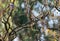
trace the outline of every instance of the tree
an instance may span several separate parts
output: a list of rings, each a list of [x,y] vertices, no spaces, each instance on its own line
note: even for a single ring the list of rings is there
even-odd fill
[[[57,35],[57,30],[59,30],[60,31],[59,29],[56,28],[48,28],[49,26],[48,26],[48,22],[46,20],[44,20],[45,16],[50,16],[50,14],[45,14],[48,13],[48,11],[44,12],[42,11],[42,16],[41,17],[38,17],[39,18],[35,17],[35,19],[38,19],[34,21],[32,18],[33,14],[32,14],[31,10],[32,12],[33,6],[36,1],[33,1],[32,0],[30,1],[30,0],[8,0],[5,2],[3,1],[2,3],[0,3],[1,4],[1,8],[0,9],[1,11],[0,11],[0,22],[2,26],[1,26],[1,29],[3,29],[0,31],[2,38],[3,41],[12,41],[17,38],[18,39],[19,38],[21,41],[39,41],[39,40],[42,40],[44,38],[44,40],[43,41],[45,41],[46,40],[47,41],[47,38],[49,41],[57,41],[58,40],[57,37],[59,36]],[[24,6],[26,7],[23,9],[21,8],[21,5],[24,2]],[[39,0],[39,2],[41,2],[42,5],[42,0]],[[38,23],[39,23],[39,24],[41,27],[38,27]],[[3,2],[5,3],[3,4]],[[43,26],[41,26],[42,24]],[[42,23],[40,24],[40,23]],[[46,27],[48,27],[46,28]],[[4,30],[2,31],[2,30]],[[53,33],[51,34],[51,33]],[[2,1],[2,0],[1,0]],[[3,5],[2,5],[3,4]],[[43,8],[42,8],[43,9]],[[39,21],[39,22],[38,21]],[[38,22],[38,23],[37,23]],[[47,23],[46,22],[47,22]],[[47,26],[46,26],[47,25]],[[48,34],[47,33],[48,33]],[[57,36],[56,35],[57,35]],[[17,41],[17,40],[16,41]]]

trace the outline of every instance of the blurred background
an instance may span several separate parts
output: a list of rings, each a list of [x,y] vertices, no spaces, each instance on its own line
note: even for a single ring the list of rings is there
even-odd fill
[[[60,0],[0,0],[0,41],[60,41]]]

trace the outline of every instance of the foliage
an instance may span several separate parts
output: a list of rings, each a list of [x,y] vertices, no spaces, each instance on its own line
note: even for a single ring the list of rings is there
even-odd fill
[[[23,0],[15,0],[13,3],[13,0],[9,1],[11,0],[9,0],[4,2],[1,2],[3,0],[0,0],[0,13],[2,12],[1,22],[0,20],[1,24],[0,22],[0,34],[2,35],[3,39],[1,40],[7,41],[11,41],[18,35],[20,35],[20,39],[23,41],[36,41],[34,40],[38,41],[36,40],[40,39],[40,34],[41,36],[40,30],[41,29],[36,26],[36,22],[28,21],[28,17],[27,17],[25,12],[23,11],[21,7],[21,2],[22,4]],[[53,31],[49,30],[48,32],[50,32],[48,34],[50,35],[46,36],[45,35],[46,41],[48,40],[49,41],[57,41],[57,37],[56,34],[58,33],[54,33],[58,31]],[[14,9],[13,7],[11,11],[11,8],[9,6],[11,5],[9,5],[11,2],[12,1],[13,4],[14,2]],[[29,3],[31,7],[30,9],[33,9],[33,2],[30,1]],[[42,4],[42,0],[38,0],[41,2]],[[3,22],[3,26],[2,24]],[[34,24],[33,25],[33,23],[34,23]],[[32,25],[34,26],[31,26]],[[54,35],[55,35],[55,36],[54,37]]]

